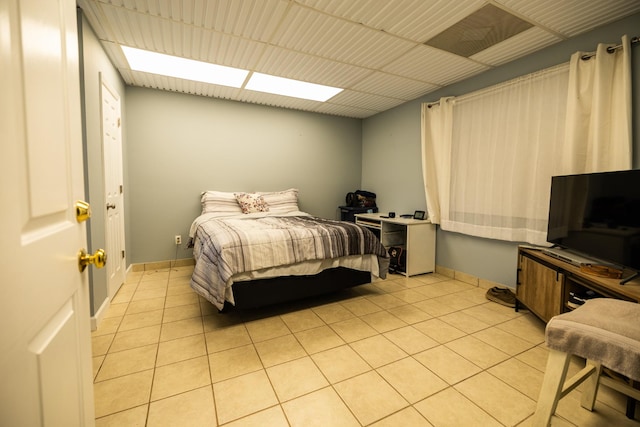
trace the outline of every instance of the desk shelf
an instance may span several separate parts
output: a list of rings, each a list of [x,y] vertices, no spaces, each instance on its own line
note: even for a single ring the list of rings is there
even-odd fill
[[[355,214],[356,223],[373,230],[379,237],[381,242],[387,249],[392,246],[399,246],[404,248],[406,252],[406,272],[401,273],[407,276],[435,272],[435,225],[427,220],[416,220],[412,218],[384,218],[379,214],[375,213]]]

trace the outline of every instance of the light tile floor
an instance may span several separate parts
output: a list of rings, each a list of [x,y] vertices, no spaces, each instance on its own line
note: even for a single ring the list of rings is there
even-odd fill
[[[382,281],[323,297],[256,310],[231,310],[222,314],[191,290],[189,282],[192,267],[130,273],[93,338],[96,426],[302,426],[530,426],[548,355],[544,343],[544,323],[525,311],[519,312],[486,300],[484,289],[434,273],[408,279],[394,274]],[[580,388],[561,401],[553,426],[640,426],[624,416],[626,398],[608,389],[601,391],[593,414],[579,407]],[[578,370],[581,361],[576,360],[571,369]]]

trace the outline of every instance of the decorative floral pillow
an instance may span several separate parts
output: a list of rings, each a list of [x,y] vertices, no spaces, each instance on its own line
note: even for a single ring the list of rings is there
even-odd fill
[[[265,212],[269,212],[269,205],[264,199],[262,195],[250,193],[234,193],[237,201],[241,208],[243,213]]]

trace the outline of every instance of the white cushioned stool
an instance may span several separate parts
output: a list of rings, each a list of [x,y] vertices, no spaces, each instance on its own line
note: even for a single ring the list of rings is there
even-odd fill
[[[640,400],[640,391],[623,382],[601,375],[604,366],[634,381],[640,381],[640,304],[607,298],[597,298],[588,301],[577,309],[554,317],[548,323],[545,331],[546,343],[550,350],[543,382],[533,420],[533,426],[548,426],[557,406],[559,400],[587,379],[587,388],[582,393],[581,406],[592,411],[594,406],[599,384],[604,384],[636,400]],[[565,381],[572,354],[586,359],[586,366],[569,380]]]

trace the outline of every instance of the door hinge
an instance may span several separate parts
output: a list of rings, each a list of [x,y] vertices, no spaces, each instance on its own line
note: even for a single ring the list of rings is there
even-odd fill
[[[123,185],[120,185],[119,188],[120,195],[121,194],[123,193]]]
[[[118,129],[121,125],[121,118],[118,118],[117,121],[117,123]]]
[[[122,249],[121,253],[123,260],[125,257],[125,251],[123,250]]]

